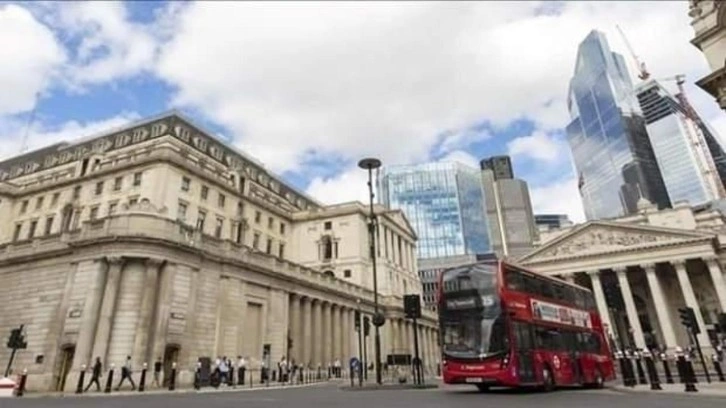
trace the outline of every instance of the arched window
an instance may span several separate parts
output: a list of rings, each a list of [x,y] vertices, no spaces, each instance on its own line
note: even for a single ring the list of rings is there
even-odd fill
[[[327,270],[323,272],[324,275],[330,277],[334,278],[335,276],[334,272],[330,270]]]
[[[331,237],[327,235],[326,235],[321,238],[322,253],[322,259],[324,260],[328,260],[332,259],[333,255],[333,243]]]

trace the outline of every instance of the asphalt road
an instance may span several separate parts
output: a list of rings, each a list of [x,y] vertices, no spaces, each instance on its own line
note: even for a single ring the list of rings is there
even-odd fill
[[[173,408],[225,408],[229,407],[264,408],[292,407],[297,408],[338,408],[342,407],[349,408],[480,408],[484,406],[504,406],[508,408],[550,408],[559,408],[566,406],[596,408],[632,406],[640,408],[676,408],[680,407],[723,408],[725,399],[688,395],[624,394],[608,390],[562,390],[547,394],[530,392],[494,391],[483,395],[470,388],[443,388],[428,390],[343,391],[332,385],[305,388],[240,392],[208,393],[204,394],[138,395],[123,397],[83,397],[0,399],[0,408],[39,408],[43,407],[64,408],[100,407],[107,408]]]

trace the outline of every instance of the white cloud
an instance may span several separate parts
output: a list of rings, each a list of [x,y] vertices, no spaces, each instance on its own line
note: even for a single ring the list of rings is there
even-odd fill
[[[542,2],[431,3],[281,3],[208,2],[191,5],[182,12],[176,36],[162,51],[158,74],[179,89],[175,103],[193,106],[237,135],[241,145],[277,171],[298,169],[307,150],[326,150],[350,161],[370,153],[391,164],[424,160],[443,132],[457,133],[484,119],[502,127],[518,117],[532,119],[544,130],[562,127],[568,117],[564,103],[578,44],[593,27],[605,30],[615,50],[626,51],[614,28],[617,22],[628,32],[634,47],[656,76],[706,71],[705,60],[689,42],[693,36],[685,2],[564,2],[560,15],[536,13]]]
[[[585,221],[585,214],[575,178],[568,178],[543,186],[530,189],[530,194],[533,207],[535,214],[552,213],[563,214],[567,214],[572,221],[576,223]]]
[[[554,162],[558,161],[563,157],[562,153],[563,149],[568,149],[567,145],[558,140],[553,136],[540,131],[536,131],[530,135],[516,138],[507,143],[508,153],[513,156],[522,156],[537,160],[548,162]]]
[[[456,150],[447,154],[439,159],[438,161],[443,162],[456,162],[475,168],[479,168],[479,160],[471,154],[465,151],[461,150]]]
[[[66,141],[70,142],[103,132],[107,132],[113,129],[127,124],[132,121],[140,119],[140,115],[132,112],[123,112],[118,115],[101,120],[82,122],[72,120],[51,128],[42,125],[37,122],[27,131],[28,151],[60,142]],[[27,121],[5,118],[0,118],[0,141],[0,161],[20,153],[27,127]]]
[[[366,204],[369,200],[367,183],[368,177],[367,172],[357,167],[351,167],[344,170],[335,177],[325,179],[318,176],[311,181],[307,189],[306,193],[314,198],[319,199],[325,204],[334,204],[352,201],[360,201]]]
[[[32,109],[36,102],[36,95],[46,89],[50,84],[54,70],[66,59],[63,49],[57,42],[51,30],[36,20],[30,12],[22,7],[12,4],[0,6],[0,116],[18,113]]]

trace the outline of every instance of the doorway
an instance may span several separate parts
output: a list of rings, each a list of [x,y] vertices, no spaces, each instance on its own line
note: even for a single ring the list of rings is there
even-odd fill
[[[55,391],[62,392],[65,387],[67,377],[72,365],[75,353],[75,345],[66,345],[61,348],[56,369],[55,376],[56,381],[55,386]]]
[[[171,377],[172,366],[174,362],[177,362],[179,355],[180,350],[180,346],[176,344],[170,344],[165,347],[163,362],[163,368],[164,372],[163,383],[166,388],[169,384],[169,381]]]

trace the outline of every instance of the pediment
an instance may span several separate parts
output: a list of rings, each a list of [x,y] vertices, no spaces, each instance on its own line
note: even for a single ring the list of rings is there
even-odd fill
[[[418,239],[416,231],[415,231],[407,218],[404,213],[400,210],[390,210],[385,212],[386,215],[392,219],[395,223],[403,228],[414,237]]]
[[[556,238],[519,259],[521,263],[530,263],[547,260],[603,254],[675,244],[710,240],[715,235],[701,232],[640,225],[624,224],[614,222],[592,221],[575,228],[570,232]]]

